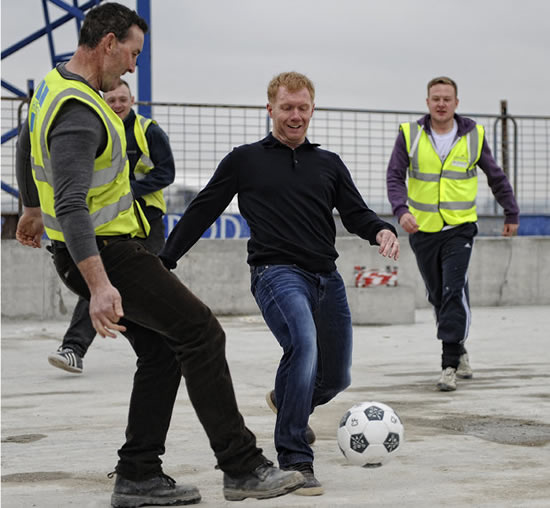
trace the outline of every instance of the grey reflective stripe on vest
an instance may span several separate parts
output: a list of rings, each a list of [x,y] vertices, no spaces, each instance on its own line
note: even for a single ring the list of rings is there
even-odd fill
[[[130,191],[118,201],[109,205],[103,207],[94,213],[90,215],[94,229],[95,229],[115,219],[119,214],[121,212],[130,208],[133,204],[133,197]],[[42,211],[43,218],[45,227],[57,231],[62,232],[61,226],[56,218]]]
[[[477,169],[473,168],[466,171],[467,172],[463,172],[448,170],[442,170],[441,177],[453,180],[464,180],[472,178],[477,176]]]
[[[421,203],[415,201],[408,197],[408,202],[411,206],[420,211],[427,212],[431,212],[438,213],[440,208],[448,210],[467,210],[475,206],[475,201],[457,202],[440,202],[438,205]]]
[[[35,172],[37,180],[48,183],[53,181],[51,161],[47,156],[46,136],[45,133],[56,106],[60,101],[68,96],[77,96],[94,103],[102,114],[108,127],[113,144],[112,151],[112,165],[101,170],[93,172],[91,188],[99,187],[113,181],[124,168],[126,163],[127,155],[122,153],[122,150],[120,137],[110,120],[103,111],[103,108],[89,95],[77,89],[70,88],[63,91],[55,97],[54,101],[50,105],[45,117],[42,122],[42,129],[40,135],[41,150],[44,163],[43,167],[39,166],[31,156],[31,164]]]
[[[437,173],[425,173],[421,172],[418,170],[414,169],[409,171],[409,176],[410,178],[414,178],[421,181],[434,182],[439,182],[441,177],[441,174]]]
[[[152,161],[149,156],[147,156],[142,150],[142,154],[138,161],[147,166],[152,168],[154,165]],[[146,131],[145,124],[150,120],[147,118],[139,115],[138,120],[139,121],[144,137]],[[136,180],[144,178],[144,175],[139,177],[139,179],[136,174],[135,177],[136,175]],[[145,142],[147,143],[147,139],[145,138]]]
[[[409,204],[416,209],[420,211],[438,213],[439,211],[439,206],[436,204],[430,204],[420,203],[413,200],[409,197],[408,200]]]
[[[479,133],[476,125],[474,129],[470,131],[467,135],[468,146],[469,152],[469,164],[468,168],[473,168],[476,161],[479,145]]]
[[[154,165],[152,161],[149,157],[142,153],[141,157],[140,157],[138,162],[140,162],[148,167],[152,168]],[[137,180],[138,179],[140,178],[137,178],[137,175],[135,175]],[[143,178],[145,175],[142,176],[142,177]]]
[[[410,150],[408,155],[411,162],[412,168],[412,172],[419,172],[418,156],[418,152],[417,148],[420,140],[423,129],[423,126],[416,123],[409,123],[410,129],[409,127],[410,132],[409,137],[411,144]],[[417,133],[413,140],[412,134],[413,125],[417,127]]]
[[[117,202],[102,207],[91,215],[92,223],[94,225],[94,229],[115,219],[119,214],[119,213],[132,207],[133,203],[133,197],[131,192],[128,192],[125,196],[121,197]]]
[[[439,203],[439,207],[444,209],[451,210],[467,210],[475,206],[475,200],[473,201],[467,201],[445,202],[441,202]]]
[[[48,214],[46,214],[42,209],[42,215],[45,227],[49,229],[61,232],[61,227],[58,222],[56,218]]]

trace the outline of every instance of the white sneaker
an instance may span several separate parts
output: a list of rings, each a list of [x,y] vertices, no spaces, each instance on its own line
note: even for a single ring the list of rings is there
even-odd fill
[[[456,376],[463,379],[469,379],[473,377],[473,372],[469,363],[468,353],[464,353],[464,354],[460,356],[459,362],[458,366],[456,370]]]
[[[455,391],[457,386],[456,383],[456,369],[452,367],[448,367],[443,370],[440,378],[437,384],[437,388],[441,391]]]

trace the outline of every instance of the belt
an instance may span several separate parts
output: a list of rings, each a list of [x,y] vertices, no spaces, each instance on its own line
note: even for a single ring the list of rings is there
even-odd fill
[[[100,250],[107,245],[118,241],[123,240],[131,239],[131,235],[127,234],[126,235],[106,236],[96,236],[96,241],[97,245]],[[51,244],[54,249],[66,249],[67,247],[65,242],[55,240],[51,240]]]
[[[123,240],[131,239],[131,235],[127,234],[126,235],[108,236],[96,236],[96,241],[99,249],[100,249],[112,243],[114,243],[118,241]]]

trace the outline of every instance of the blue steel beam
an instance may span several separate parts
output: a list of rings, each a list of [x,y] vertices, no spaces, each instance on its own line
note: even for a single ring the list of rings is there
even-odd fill
[[[55,49],[53,37],[53,30],[50,21],[48,6],[48,0],[42,0],[44,17],[45,19],[45,25],[47,33],[47,37],[50,53],[52,69],[56,64]]]
[[[73,7],[64,2],[60,0],[49,0],[49,1],[57,6],[73,15],[76,19],[78,19],[82,21],[84,20],[85,16],[82,10],[78,7],[77,6]]]
[[[20,197],[19,196],[19,192],[17,189],[2,181],[1,184],[1,188],[2,190],[7,192],[16,198]]]
[[[43,36],[47,34],[47,28],[45,27],[40,29],[18,42],[7,48],[1,52],[1,59],[4,59],[20,49],[33,42]],[[51,24],[52,30],[75,18],[70,14],[66,14],[52,23]],[[90,0],[78,8],[83,11],[88,9],[95,5],[99,4],[101,0]]]
[[[26,94],[16,87],[2,79],[1,82],[1,86],[11,92],[15,95],[19,97],[26,97]]]
[[[152,101],[151,66],[151,17],[150,0],[137,0],[137,12],[147,23],[149,27],[149,31],[145,36],[143,48],[138,60],[137,76],[138,86],[138,101],[148,103]],[[150,119],[152,115],[152,109],[150,105],[146,104],[138,104],[138,113]]]
[[[9,140],[17,136],[18,132],[18,128],[16,127],[2,134],[1,139],[1,144],[3,144]]]

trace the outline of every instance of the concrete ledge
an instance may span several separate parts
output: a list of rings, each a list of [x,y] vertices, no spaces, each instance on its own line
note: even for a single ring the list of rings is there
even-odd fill
[[[409,324],[414,323],[415,319],[415,292],[411,287],[405,286],[377,286],[367,288],[347,287],[346,291],[354,325],[376,325]]]
[[[470,269],[470,300],[473,306],[528,305],[544,305],[550,303],[550,237],[524,237],[510,238],[476,238]],[[14,240],[2,240],[1,286],[2,316],[9,318],[64,319],[68,321],[77,298],[61,282],[55,271],[49,253],[44,249],[31,249],[20,245]],[[224,240],[203,239],[179,262],[175,274],[218,315],[245,314],[259,314],[258,308],[250,292],[250,274],[246,259],[246,239]],[[336,263],[348,289],[355,288],[354,267],[358,265],[385,271],[388,261],[380,256],[377,248],[356,237],[337,238],[337,249],[340,255]],[[414,292],[413,302],[416,309],[428,307],[423,283],[405,235],[401,240],[401,255],[397,263],[399,288],[408,288]],[[376,298],[365,303],[353,304],[357,320],[361,311],[370,313],[379,324],[383,312],[393,311],[392,323],[398,323],[408,311],[407,302],[397,306],[392,298],[378,309]],[[394,287],[362,288],[367,291],[386,291],[397,298]]]

